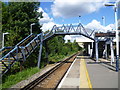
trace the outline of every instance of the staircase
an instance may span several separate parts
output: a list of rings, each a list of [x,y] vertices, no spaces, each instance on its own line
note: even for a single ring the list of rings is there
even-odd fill
[[[36,34],[32,34],[30,35],[17,44],[13,49],[11,48],[10,47],[8,51],[8,48],[5,48],[1,49],[0,53],[2,57],[0,60],[0,71],[2,72],[2,76],[3,75],[14,65],[16,61],[25,61],[28,56],[35,50],[40,43],[41,34],[35,35]]]

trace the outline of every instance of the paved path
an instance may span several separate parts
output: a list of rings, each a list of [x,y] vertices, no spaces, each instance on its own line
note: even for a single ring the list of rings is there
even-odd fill
[[[107,63],[102,60],[102,62],[100,62],[96,63],[95,61],[91,59],[87,56],[78,56],[74,62],[73,62],[71,67],[69,69],[67,73],[62,80],[58,87],[59,88],[77,88],[75,89],[84,88],[90,88],[90,90],[92,90],[92,88],[110,88],[107,90],[111,89],[109,90],[114,90],[115,87],[115,90],[119,90],[117,89],[118,87],[118,72],[116,72],[114,66],[113,68],[110,64],[109,65],[107,61]]]

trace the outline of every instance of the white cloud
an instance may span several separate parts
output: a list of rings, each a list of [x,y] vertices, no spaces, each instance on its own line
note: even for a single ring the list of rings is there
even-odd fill
[[[73,17],[77,17],[77,16],[91,13],[97,11],[102,7],[104,6],[102,5],[110,0],[89,0],[91,1],[87,0],[86,1],[84,0],[70,0],[72,1],[68,0],[55,0],[54,3],[51,8],[52,10],[53,15],[56,17],[62,17],[66,18]]]
[[[47,22],[49,23],[45,23],[43,24],[41,29],[45,32],[45,31],[49,30],[53,29],[51,28],[56,24],[53,22]]]
[[[48,14],[40,7],[39,6],[38,12],[43,12],[42,17],[43,15],[43,18],[39,18],[40,20],[40,22],[41,24],[51,22],[53,21],[53,18],[50,18]]]
[[[95,29],[97,31],[104,31],[104,26],[102,26],[100,22],[96,20],[93,20],[84,27],[87,28],[94,30]]]
[[[41,23],[42,25],[41,29],[44,31],[42,32],[44,32],[48,30],[51,30],[54,25],[56,25],[56,24],[53,19],[54,18],[50,18],[48,14],[40,7],[39,6],[38,12],[43,12],[42,16],[43,14],[43,18],[39,18],[40,25]]]
[[[110,31],[115,30],[115,24],[110,24],[106,26],[105,29],[105,30]]]
[[[120,28],[120,18],[119,16],[118,25]]]
[[[104,32],[111,31],[113,29],[114,30],[115,29],[115,25],[114,24],[110,24],[106,26],[101,25],[101,23],[100,22],[96,20],[93,20],[84,27],[87,28],[94,30],[92,29],[95,29],[95,31]]]

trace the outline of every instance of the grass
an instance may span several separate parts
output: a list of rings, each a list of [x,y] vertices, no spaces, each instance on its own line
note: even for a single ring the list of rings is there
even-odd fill
[[[56,62],[60,61],[72,55],[73,54],[77,53],[75,52],[69,52],[69,54],[65,55],[57,55],[57,54],[53,56],[51,56],[53,55],[49,56],[49,61]]]
[[[10,75],[5,77],[4,81],[2,83],[2,88],[10,88],[11,86],[16,84],[21,81],[26,79],[36,73],[40,71],[41,70],[36,67],[33,68],[31,68],[21,71],[23,72],[19,72],[15,74]]]

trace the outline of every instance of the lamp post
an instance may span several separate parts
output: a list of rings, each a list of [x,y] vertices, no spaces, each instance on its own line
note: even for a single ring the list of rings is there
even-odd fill
[[[105,57],[107,60],[107,43],[105,43]],[[105,28],[105,16],[102,16],[102,23]],[[104,54],[104,51],[103,52]]]
[[[32,26],[36,24],[34,23],[33,22],[30,26],[30,34],[32,34]]]
[[[81,19],[80,21],[81,16],[79,14],[79,23],[81,23]]]
[[[102,16],[103,27],[104,25],[105,27],[105,16]]]
[[[115,18],[115,22],[116,36],[116,70],[118,73],[119,69],[119,33],[117,19],[117,2],[114,4],[105,4],[105,6],[114,6]]]
[[[7,32],[5,33],[3,33],[2,42],[2,48],[4,48],[4,36],[10,33]]]

